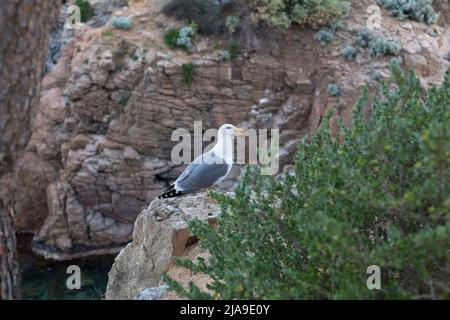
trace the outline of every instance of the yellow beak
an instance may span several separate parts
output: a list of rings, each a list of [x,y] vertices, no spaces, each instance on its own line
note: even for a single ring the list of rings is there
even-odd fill
[[[234,134],[238,136],[240,136],[244,134],[246,130],[242,128],[235,128],[234,130]]]

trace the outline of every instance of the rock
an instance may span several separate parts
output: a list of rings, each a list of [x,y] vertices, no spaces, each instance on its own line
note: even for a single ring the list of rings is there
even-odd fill
[[[162,285],[161,286],[152,288],[148,288],[143,290],[136,295],[133,299],[134,300],[159,300],[167,294],[168,285]]]
[[[52,34],[49,41],[48,48],[48,55],[47,60],[45,64],[45,71],[46,73],[52,70],[52,69],[57,62],[60,57],[62,48],[72,39],[74,35],[73,30],[68,29],[65,24],[67,20],[67,11],[68,5],[63,3],[60,10],[60,14],[58,18],[56,30]]]
[[[133,148],[129,147],[125,147],[124,150],[124,158],[128,160],[137,160],[139,159],[139,155]]]
[[[149,207],[141,212],[136,221],[133,234],[133,242],[129,243],[118,255],[110,272],[106,294],[106,299],[131,299],[137,296],[143,297],[142,290],[158,286],[163,272],[167,270],[174,256],[180,256],[188,245],[192,244],[195,240],[189,234],[187,230],[187,221],[196,218],[211,223],[215,221],[220,208],[204,193],[171,199],[156,200],[151,203]]]

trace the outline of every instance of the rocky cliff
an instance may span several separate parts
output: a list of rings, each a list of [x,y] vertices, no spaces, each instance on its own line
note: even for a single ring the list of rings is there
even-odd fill
[[[165,295],[161,277],[164,272],[170,269],[177,271],[173,264],[173,257],[188,256],[192,257],[204,254],[196,246],[197,239],[190,236],[187,227],[187,220],[196,219],[206,221],[211,224],[215,222],[219,210],[216,204],[210,200],[206,194],[202,193],[197,195],[171,199],[155,200],[139,214],[134,227],[133,241],[129,244],[119,253],[109,274],[109,279],[106,294],[106,299],[139,299],[139,294],[148,296],[149,292],[143,293],[144,289],[154,288],[160,285],[159,290],[154,289],[149,291],[158,291],[162,293],[160,298]],[[201,277],[196,281],[202,281]]]
[[[15,223],[18,231],[34,233],[33,250],[40,255],[59,260],[91,255],[117,252],[132,239],[133,224],[139,213],[183,169],[171,162],[170,153],[175,141],[170,141],[171,132],[178,127],[192,130],[194,121],[203,121],[203,128],[217,127],[226,122],[249,127],[281,129],[281,165],[289,164],[297,141],[318,126],[326,110],[336,108],[336,115],[348,121],[350,112],[364,85],[376,88],[375,73],[381,79],[388,74],[389,57],[373,59],[366,50],[359,50],[354,61],[342,58],[341,49],[354,41],[355,33],[368,22],[367,6],[377,1],[352,1],[352,14],[343,21],[343,26],[335,35],[331,45],[325,45],[315,39],[315,31],[296,28],[275,31],[269,36],[262,35],[257,39],[262,49],[255,48],[245,51],[236,59],[223,61],[220,57],[222,37],[200,36],[193,54],[170,50],[163,42],[164,32],[171,27],[183,24],[160,13],[164,0],[130,1],[126,7],[122,1],[95,1],[98,16],[75,30],[63,30],[56,36],[60,41],[43,82],[39,106],[33,117],[30,140],[13,174],[13,184],[18,191],[14,200]],[[440,0],[441,17],[438,24],[430,25],[412,21],[398,21],[386,12],[382,11],[382,27],[385,32],[402,43],[401,55],[404,67],[415,67],[425,85],[440,81],[449,62],[443,58],[450,52],[449,4]],[[133,29],[125,31],[111,27],[111,16],[128,16],[133,22]],[[183,64],[195,64],[195,76],[191,86],[184,81]],[[327,89],[332,83],[340,85],[340,97],[330,95]],[[157,276],[149,279],[145,286],[156,286]],[[170,232],[161,237],[171,237]]]

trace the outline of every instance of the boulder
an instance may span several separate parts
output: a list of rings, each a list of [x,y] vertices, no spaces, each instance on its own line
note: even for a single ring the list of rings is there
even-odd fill
[[[187,221],[198,218],[211,224],[215,223],[219,210],[218,205],[211,200],[205,192],[194,195],[169,199],[155,200],[139,214],[134,226],[133,241],[124,248],[117,257],[110,272],[106,293],[106,299],[112,300],[119,299],[144,299],[150,291],[154,297],[155,290],[163,295],[162,291],[154,288],[159,286],[163,272],[167,271],[171,264],[173,256],[181,256],[187,247],[195,243],[196,239],[191,236],[187,229]],[[152,288],[145,292],[141,292],[148,288]]]

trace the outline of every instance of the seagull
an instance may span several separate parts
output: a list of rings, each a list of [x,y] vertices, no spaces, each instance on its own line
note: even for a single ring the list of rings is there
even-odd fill
[[[220,183],[226,178],[232,169],[233,161],[233,136],[242,135],[246,130],[238,128],[230,124],[224,124],[219,128],[217,142],[211,150],[199,156],[187,167],[170,187],[157,198],[157,199],[178,197],[189,193],[193,193]]]

